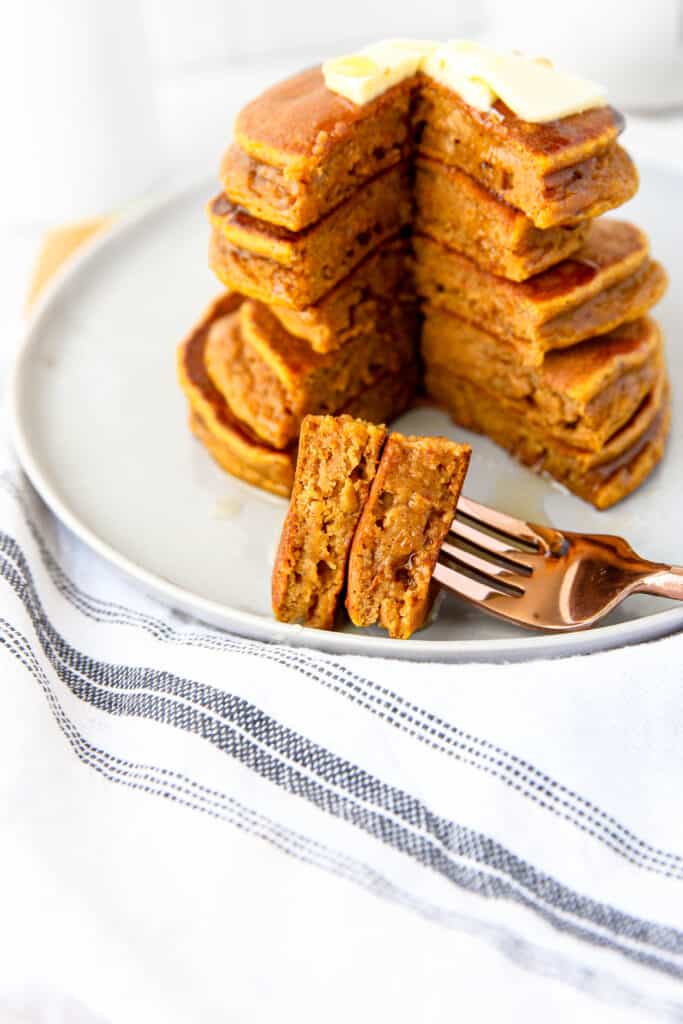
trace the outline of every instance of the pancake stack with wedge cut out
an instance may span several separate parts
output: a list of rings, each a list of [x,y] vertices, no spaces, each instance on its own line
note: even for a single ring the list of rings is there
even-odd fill
[[[624,119],[608,105],[540,124],[523,121],[499,101],[488,111],[477,110],[440,82],[418,71],[364,103],[355,103],[328,89],[320,68],[312,68],[274,86],[243,109],[221,168],[222,192],[208,204],[211,267],[226,289],[179,349],[179,375],[190,404],[192,429],[224,468],[250,482],[284,495],[291,490],[299,429],[306,414],[348,413],[375,422],[390,421],[410,404],[418,384],[462,426],[485,433],[533,468],[546,472],[599,508],[608,507],[639,485],[661,458],[669,426],[670,395],[661,330],[647,314],[666,289],[666,272],[650,256],[646,236],[632,225],[600,215],[623,204],[637,190],[637,171],[618,141]]]
[[[647,313],[666,290],[666,273],[650,256],[647,237],[630,223],[594,216],[624,200],[627,194],[617,183],[625,160],[618,147],[595,153],[596,137],[574,135],[564,125],[523,125],[505,116],[511,131],[487,149],[485,175],[498,191],[497,195],[465,174],[473,169],[470,138],[450,153],[442,135],[429,128],[422,135],[429,157],[418,156],[416,168],[416,214],[413,241],[415,279],[424,317],[421,345],[427,392],[461,425],[486,434],[529,466],[548,473],[598,508],[607,508],[638,486],[661,458],[669,426],[670,398],[661,331]],[[601,108],[565,121],[603,117],[598,135],[610,135],[604,121],[610,108]],[[594,198],[586,205],[571,194],[572,180]],[[445,112],[432,120],[444,124]]]

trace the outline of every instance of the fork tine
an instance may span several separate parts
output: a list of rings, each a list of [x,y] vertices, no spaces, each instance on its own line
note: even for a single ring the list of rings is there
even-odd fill
[[[547,549],[547,541],[532,528],[531,524],[481,504],[461,495],[457,505],[457,511],[471,519],[484,525],[488,528],[494,530],[519,541],[544,550]]]
[[[520,580],[520,577],[511,564],[506,566],[493,562],[445,541],[441,547],[441,552],[449,556],[461,564],[475,571],[493,583],[499,579],[507,587],[523,592],[522,584],[514,581]]]
[[[440,583],[449,590],[478,604],[484,605],[493,594],[502,596],[502,592],[492,585],[490,586],[473,579],[453,568],[437,561],[433,574],[433,579]]]
[[[433,575],[433,579],[450,592],[493,615],[529,629],[543,628],[562,631],[568,627],[539,621],[538,616],[530,609],[523,592],[511,594],[473,579],[437,560]]]
[[[513,565],[527,571],[533,570],[535,560],[542,556],[535,553],[525,552],[505,541],[482,531],[468,523],[456,519],[451,524],[450,533],[456,537],[469,543],[489,554],[494,554],[504,558]]]
[[[641,559],[626,541],[616,536],[564,532],[540,525],[526,524],[467,499],[461,499],[435,568],[434,577],[443,587],[492,614],[530,629],[559,633],[588,628],[600,621],[630,595],[639,592],[665,593],[656,587],[651,590],[648,581],[668,573],[672,580],[677,571],[683,578],[683,568],[677,570]],[[665,591],[683,600],[683,594],[676,578],[673,591]]]

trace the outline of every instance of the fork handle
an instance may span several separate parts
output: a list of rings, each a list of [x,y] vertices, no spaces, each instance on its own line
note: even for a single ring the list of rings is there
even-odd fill
[[[683,601],[683,567],[673,566],[667,569],[659,570],[644,578],[638,586],[636,591]]]

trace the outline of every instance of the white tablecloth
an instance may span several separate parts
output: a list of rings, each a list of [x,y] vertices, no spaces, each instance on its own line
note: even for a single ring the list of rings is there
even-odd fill
[[[528,665],[428,666],[315,653],[246,641],[188,622],[143,597],[60,528],[5,456],[0,475],[0,805],[2,816],[0,855],[0,1007],[25,1010],[28,1020],[80,1019],[35,1015],[41,1001],[73,1000],[109,1022],[150,1022],[384,1019],[442,1021],[449,1011],[476,1020],[522,1019],[563,1021],[632,1019],[634,1010],[672,1020],[683,1019],[683,823],[681,792],[683,765],[683,637],[589,658]]]

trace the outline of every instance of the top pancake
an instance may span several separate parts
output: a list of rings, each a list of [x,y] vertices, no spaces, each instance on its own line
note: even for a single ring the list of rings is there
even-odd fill
[[[407,112],[414,80],[407,80],[387,91],[368,104],[358,105],[331,91],[326,87],[320,65],[301,72],[270,87],[244,107],[238,115],[235,126],[235,136],[238,143],[249,155],[272,165],[287,168],[290,174],[303,177],[337,145],[350,135],[361,121],[376,120],[381,111],[390,106],[402,104]]]
[[[225,156],[221,176],[227,196],[254,214],[297,231],[313,221],[378,171],[405,157],[418,134],[420,150],[462,167],[461,153],[470,151],[464,169],[476,177],[475,169],[487,163],[504,164],[504,172],[533,179],[535,192],[553,190],[552,224],[563,223],[587,210],[592,215],[626,200],[638,185],[631,161],[619,164],[620,182],[613,200],[612,161],[624,120],[612,107],[602,107],[541,125],[522,121],[499,101],[490,112],[481,112],[463,102],[458,95],[419,73],[366,104],[357,105],[327,89],[320,67],[311,68],[273,86],[242,109],[236,123],[237,144]],[[538,222],[534,213],[506,193],[505,199],[525,211],[540,228],[553,225]],[[561,172],[582,164],[581,174],[565,183]],[[585,164],[602,158],[606,167]],[[441,146],[438,136],[448,135]]]
[[[242,149],[255,158],[302,176],[323,158],[336,145],[351,133],[361,120],[374,120],[384,107],[405,101],[406,94],[419,86],[447,96],[455,106],[463,107],[499,141],[531,156],[545,173],[576,163],[612,145],[624,127],[623,116],[610,106],[599,107],[562,119],[540,124],[523,122],[498,100],[492,111],[484,112],[471,107],[451,91],[419,74],[386,91],[370,103],[358,105],[331,91],[326,87],[320,65],[301,72],[269,88],[243,108],[236,120],[235,136]]]

